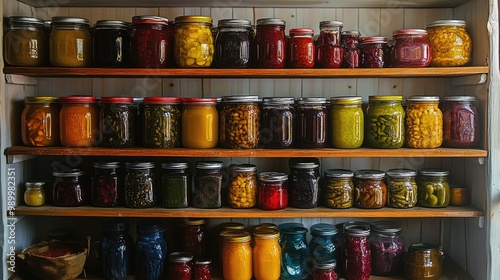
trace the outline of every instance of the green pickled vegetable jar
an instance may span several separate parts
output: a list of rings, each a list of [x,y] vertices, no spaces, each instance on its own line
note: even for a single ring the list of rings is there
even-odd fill
[[[144,146],[151,148],[176,148],[181,146],[181,105],[182,99],[177,97],[146,97],[143,104],[144,110],[144,127],[143,142]]]
[[[358,148],[363,144],[364,132],[364,116],[362,108],[362,98],[354,96],[353,97],[345,96],[339,97],[331,97],[331,131],[332,135],[330,135],[333,148]]]
[[[401,148],[405,142],[405,130],[404,126],[405,116],[405,112],[402,106],[402,96],[369,96],[369,105],[366,110],[365,133],[365,146],[372,148]]]
[[[353,193],[354,189],[353,178],[354,174],[351,170],[335,169],[332,169],[324,171],[323,189],[324,195],[324,203],[326,207],[337,209],[344,209],[349,208],[353,206]]]
[[[447,170],[437,169],[427,168],[429,169],[423,169],[418,172],[417,184],[419,192],[418,193],[418,202],[419,206],[428,207],[445,207],[449,205],[450,199],[450,186],[448,181],[448,177],[449,173]]]
[[[388,196],[387,205],[391,207],[398,208],[409,208],[414,207],[417,203],[417,194],[418,190],[416,180],[417,171],[409,169],[391,169],[386,172],[386,183],[388,191]]]
[[[409,246],[404,266],[404,273],[407,278],[411,280],[436,280],[440,278],[443,270],[442,265],[444,257],[444,250],[442,246],[438,246],[426,243],[414,243]]]
[[[184,208],[189,206],[190,192],[191,184],[190,186],[189,164],[186,162],[167,162],[161,164],[162,170],[162,175],[161,180],[163,195],[162,202],[162,206],[166,208]]]

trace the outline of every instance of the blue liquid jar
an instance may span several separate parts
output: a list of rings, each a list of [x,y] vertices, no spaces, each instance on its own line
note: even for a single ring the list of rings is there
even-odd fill
[[[166,262],[168,261],[167,248],[167,244],[165,238],[164,239],[165,227],[163,223],[149,221],[148,222],[144,222],[137,225],[136,261],[136,278],[142,280],[157,280],[162,278],[166,269]]]
[[[99,261],[101,266],[102,276],[106,279],[112,279],[119,280],[126,279],[129,274],[130,276],[130,266],[131,268],[130,257],[132,256],[133,244],[128,232],[129,228],[127,222],[114,220],[101,224],[101,238],[99,250]]]
[[[281,280],[291,280],[308,279],[308,273],[307,263],[308,255],[308,249],[306,237],[307,229],[303,227],[289,227],[291,228],[286,228],[281,231],[282,236],[281,243],[282,254],[281,263]]]
[[[319,223],[312,226],[310,230],[311,239],[308,245],[309,251],[308,268],[312,269],[314,267],[314,263],[325,263],[333,261],[337,263],[340,261],[339,256],[339,247],[337,242],[337,238],[338,230],[334,225],[325,223]]]

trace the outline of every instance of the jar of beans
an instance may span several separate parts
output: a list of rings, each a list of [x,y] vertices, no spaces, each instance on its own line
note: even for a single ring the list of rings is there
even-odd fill
[[[230,166],[230,183],[228,189],[228,203],[230,207],[235,208],[250,208],[255,206],[257,202],[257,185],[256,166],[252,164],[236,164]]]
[[[256,148],[259,142],[260,124],[260,110],[258,102],[258,96],[224,96],[221,101],[222,103],[222,107],[219,114],[219,143],[221,147],[233,149],[251,149]]]
[[[295,28],[290,30],[290,34],[289,55],[288,53],[289,61],[289,68],[310,68],[314,67],[315,59],[315,47],[313,39],[314,30],[309,28]]]
[[[221,171],[223,167],[223,163],[219,161],[201,161],[196,163],[196,173],[194,177],[193,202],[192,200],[193,207],[200,208],[220,208],[222,205],[222,182],[223,176]]]
[[[277,210],[286,208],[288,205],[288,176],[286,173],[276,172],[263,172],[259,174],[259,179],[258,202],[259,208],[266,210]]]
[[[360,46],[361,52],[361,67],[366,68],[380,68],[387,67],[390,63],[390,53],[387,44],[387,37],[361,37],[361,42]]]
[[[354,177],[354,196],[355,198],[354,205],[359,208],[365,208],[372,209],[381,208],[385,206],[387,198],[387,188],[384,181],[385,172],[379,170],[375,170],[363,169],[355,172]]]
[[[169,45],[173,43],[169,41],[168,26],[168,19],[163,17],[148,15],[144,15],[140,16],[134,16],[132,19],[131,35],[130,54],[130,63],[132,67],[147,68],[161,68],[166,67],[169,63]]]
[[[408,102],[406,112],[406,145],[412,148],[436,148],[440,147],[443,141],[443,116],[442,112],[439,108],[439,96],[411,96],[407,98]]]
[[[286,52],[285,20],[277,18],[263,18],[257,20],[256,24],[255,45],[255,66],[258,68],[284,68],[286,64]]]
[[[119,191],[117,171],[119,167],[119,162],[97,162],[93,164],[94,168],[94,175],[92,179],[91,190],[91,202],[93,206],[102,207],[110,207],[117,206],[119,202],[119,196],[118,189]]]
[[[153,172],[154,168],[154,163],[150,162],[131,162],[126,164],[126,174],[124,182],[125,200],[125,206],[132,208],[144,208],[153,207],[156,202],[156,198],[154,184],[154,176]]]
[[[181,105],[182,99],[178,97],[145,97],[143,106],[144,110],[144,125],[143,142],[144,146],[152,148],[173,148],[180,147],[181,143]]]
[[[175,18],[175,22],[176,26],[174,50],[176,63],[178,67],[210,67],[214,59],[214,54],[215,50],[214,45],[214,38],[212,32],[212,24],[213,20],[211,17],[203,16],[180,16]]]
[[[466,22],[462,20],[437,20],[427,25],[426,29],[428,33],[428,37],[432,51],[432,57],[431,66],[449,67],[452,66],[463,66],[468,64],[471,58],[472,44],[472,40],[466,29]]]
[[[318,45],[316,51],[316,66],[323,68],[340,68],[342,64],[343,58],[343,50],[340,44],[340,39],[343,23],[339,21],[321,21],[320,24],[320,32],[318,40]]]

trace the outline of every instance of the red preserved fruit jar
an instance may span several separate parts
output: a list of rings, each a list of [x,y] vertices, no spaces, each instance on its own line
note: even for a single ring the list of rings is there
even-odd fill
[[[443,105],[442,109],[443,115],[443,145],[447,147],[460,148],[469,148],[476,147],[480,142],[479,116],[478,114],[476,105],[477,101],[475,97],[471,96],[448,96],[443,98]]]
[[[211,280],[212,273],[211,272],[211,260],[209,259],[197,259],[195,262],[194,271],[194,275],[193,280]]]
[[[134,16],[132,20],[131,41],[131,51],[130,58],[132,67],[147,68],[160,68],[165,67],[170,64],[169,60],[170,56],[170,37],[168,26],[168,19],[166,18],[155,16]]]
[[[279,172],[262,172],[259,176],[258,204],[260,209],[267,210],[277,210],[286,208],[288,205],[288,193],[287,182],[288,178],[287,174]]]
[[[389,64],[390,54],[387,44],[387,38],[383,37],[362,37],[360,46],[361,52],[361,67],[368,68],[381,68],[385,67]]]
[[[285,25],[285,21],[278,18],[265,18],[261,19],[258,19],[256,23],[255,46],[255,66],[258,68],[284,68],[286,63],[286,48]]]
[[[358,46],[359,46],[359,41],[360,31],[343,31],[341,35],[341,45],[343,50],[343,54],[342,67],[347,68],[359,68],[361,59],[361,51]]]
[[[343,56],[343,50],[340,44],[340,36],[343,23],[339,21],[321,21],[320,24],[320,33],[318,39],[318,44],[316,54],[316,66],[322,68],[338,68],[342,66]]]
[[[119,167],[119,162],[96,162],[93,164],[94,168],[94,176],[92,177],[91,188],[91,202],[92,206],[103,207],[113,207],[118,205],[119,201],[118,202],[119,197],[118,190],[119,189],[118,182],[117,170]]]
[[[422,29],[401,29],[393,32],[393,41],[391,49],[391,57],[392,67],[427,67],[431,62],[432,56],[430,44],[427,38],[427,31]]]
[[[188,252],[174,252],[169,255],[169,279],[184,280],[192,280],[193,272],[193,255]]]
[[[296,28],[290,30],[289,65],[290,68],[310,68],[314,67],[315,59],[315,47],[313,37],[314,33],[313,29],[305,28]]]

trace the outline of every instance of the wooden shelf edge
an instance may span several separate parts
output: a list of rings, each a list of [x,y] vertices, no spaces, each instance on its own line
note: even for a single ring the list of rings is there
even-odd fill
[[[22,205],[17,207],[15,211],[15,216],[43,216],[76,217],[84,216],[87,217],[119,217],[140,218],[145,217],[168,218],[277,218],[294,218],[298,217],[309,218],[455,218],[459,217],[466,218],[479,217],[484,216],[484,212],[473,206],[450,206],[443,208],[433,208],[415,207],[408,209],[398,209],[385,207],[380,209],[360,209],[356,208],[346,209],[332,209],[323,207],[319,207],[311,209],[304,209],[288,208],[281,210],[271,211],[267,211],[254,208],[250,209],[235,209],[223,207],[216,209],[204,209],[192,208],[170,209],[154,207],[155,208],[135,209],[122,207],[108,208],[103,208],[87,206],[75,207],[63,207],[51,206],[31,207]]]
[[[465,76],[479,74],[489,74],[489,66],[470,66],[468,67],[435,67],[413,68],[363,68],[349,69],[345,68],[335,69],[321,69],[317,68],[309,69],[264,69],[244,68],[234,69],[200,68],[193,69],[187,68],[169,68],[153,69],[131,68],[72,68],[50,67],[4,67],[4,74],[14,74],[35,77],[148,77],[183,78],[232,78],[236,77],[243,78],[365,78],[382,77],[393,78],[416,77],[450,77]]]

